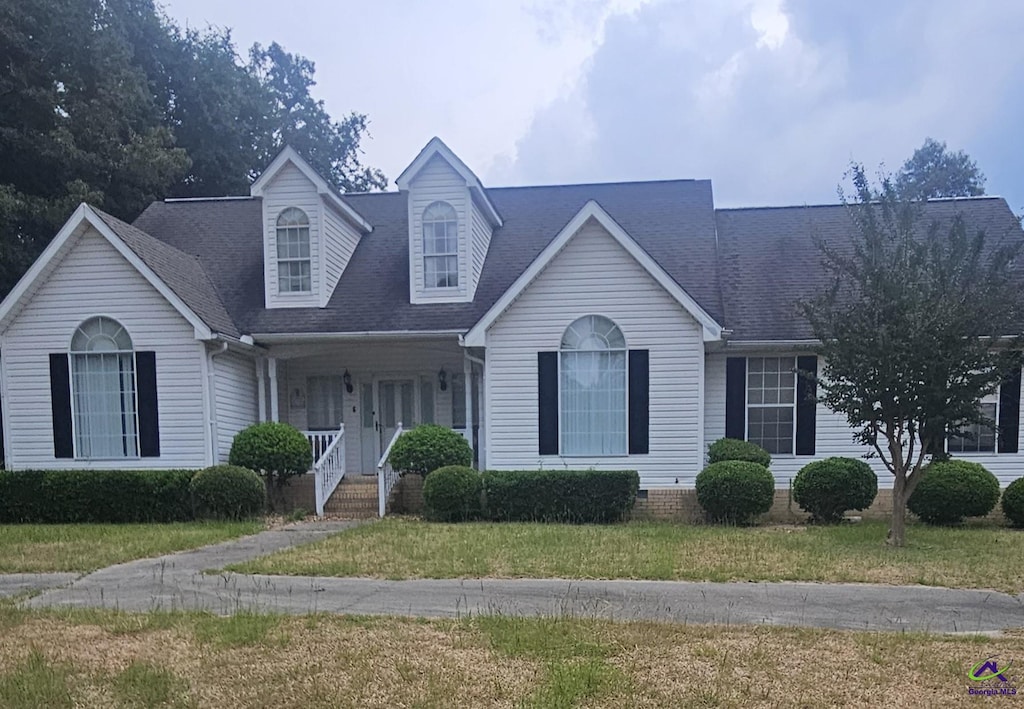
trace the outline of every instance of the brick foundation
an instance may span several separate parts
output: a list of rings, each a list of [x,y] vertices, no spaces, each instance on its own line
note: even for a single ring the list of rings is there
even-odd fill
[[[403,475],[399,480],[393,493],[390,511],[401,514],[418,514],[422,512],[424,507],[423,496],[423,476],[413,474],[411,475]]]

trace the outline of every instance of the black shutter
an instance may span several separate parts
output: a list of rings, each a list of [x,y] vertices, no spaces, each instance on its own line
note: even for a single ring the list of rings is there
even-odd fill
[[[559,434],[558,427],[558,352],[538,352],[538,421],[539,453],[543,455],[557,455]]]
[[[796,447],[795,454],[800,455],[815,455],[816,426],[816,380],[804,375],[803,372],[816,378],[817,372],[817,356],[802,356],[797,358],[797,367],[798,371],[796,385]]]
[[[49,355],[52,418],[54,453],[56,458],[73,458],[73,438],[69,366],[68,355],[64,353],[54,353]]]
[[[633,454],[645,454],[649,452],[649,350],[628,350],[628,453]]]
[[[998,435],[998,453],[1018,453],[1019,425],[1019,411],[1021,391],[1021,370],[1019,366],[1008,379],[1001,384],[999,392]]]
[[[141,457],[160,457],[160,444],[159,427],[155,352],[147,351],[135,353],[136,369],[136,377],[138,397],[139,448]]]
[[[745,439],[746,435],[745,427],[746,387],[746,357],[729,357],[726,361],[726,410],[725,433],[726,438]]]

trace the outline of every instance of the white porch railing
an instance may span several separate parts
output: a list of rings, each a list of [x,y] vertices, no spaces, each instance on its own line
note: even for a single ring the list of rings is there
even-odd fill
[[[394,443],[403,432],[403,424],[399,421],[394,434],[377,465],[378,483],[378,505],[379,517],[384,518],[386,511],[387,501],[399,477],[398,472],[393,469],[389,461],[389,457]]]
[[[338,435],[338,431],[303,431],[311,446],[314,461],[319,460],[323,455],[334,440]]]
[[[326,446],[314,464],[316,507],[317,516],[323,516],[325,504],[345,475],[345,427],[342,423],[337,433],[329,434],[334,437]],[[314,453],[318,450],[314,447]]]

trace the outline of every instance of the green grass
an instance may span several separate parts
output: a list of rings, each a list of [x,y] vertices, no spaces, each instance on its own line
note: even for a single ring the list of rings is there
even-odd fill
[[[0,525],[0,573],[35,572],[88,572],[107,566],[140,558],[151,557],[219,542],[260,531],[263,527],[262,521],[240,522],[199,522],[160,524],[106,524]]]
[[[904,707],[978,706],[978,699],[967,694],[969,668],[982,659],[1024,657],[1024,631],[995,638],[774,627],[684,625],[644,622],[619,623],[585,618],[532,618],[493,616],[429,620],[380,617],[239,615],[230,623],[202,612],[143,614],[78,609],[28,610],[0,601],[5,623],[0,639],[0,707],[290,707],[312,709],[343,707],[497,707],[540,709],[575,707],[730,707],[831,706],[878,707],[879,697],[898,697]],[[277,633],[290,638],[287,644],[264,641]]]
[[[604,578],[669,580],[865,582],[996,589],[1015,593],[1024,590],[1024,567],[1013,560],[1024,558],[1024,532],[992,526],[968,526],[956,529],[910,525],[907,548],[893,549],[884,544],[888,525],[878,521],[834,526],[778,526],[745,528],[652,523],[593,526],[504,523],[443,524],[405,519],[389,519],[342,532],[325,540],[233,566],[228,569],[249,573],[373,577],[395,579],[417,578],[516,577],[593,579]]]

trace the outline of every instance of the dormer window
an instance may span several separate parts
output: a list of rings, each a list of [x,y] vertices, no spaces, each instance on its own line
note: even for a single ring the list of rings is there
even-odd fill
[[[424,284],[426,288],[442,288],[457,287],[459,283],[457,216],[456,211],[448,202],[437,201],[430,204],[424,211],[422,220],[423,246]]]
[[[311,293],[311,267],[309,221],[307,214],[298,208],[290,207],[281,212],[277,219],[276,230],[276,242],[278,262],[278,284],[280,293]]]

